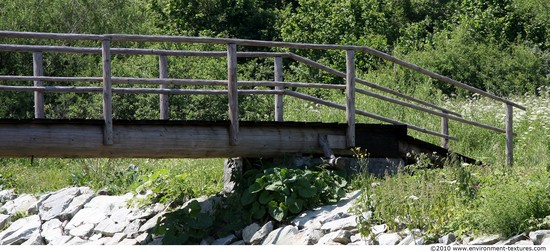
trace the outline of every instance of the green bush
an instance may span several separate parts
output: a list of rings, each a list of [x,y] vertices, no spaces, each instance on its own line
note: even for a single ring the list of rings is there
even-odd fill
[[[242,194],[241,201],[242,205],[246,207],[250,207],[253,219],[261,219],[267,214],[277,221],[280,222],[305,210],[319,205],[336,203],[346,193],[345,189],[347,182],[344,178],[328,170],[316,171],[298,169],[276,168],[266,169],[263,173],[258,173],[257,177],[252,184],[247,187]]]

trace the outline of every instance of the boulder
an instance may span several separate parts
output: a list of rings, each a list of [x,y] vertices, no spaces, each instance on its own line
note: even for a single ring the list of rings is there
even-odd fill
[[[75,216],[75,214],[83,208],[85,204],[86,204],[96,195],[89,193],[85,193],[87,194],[82,194],[74,198],[73,199],[70,203],[63,211],[60,215],[62,217],[59,219],[69,220]]]
[[[456,235],[454,233],[450,233],[444,236],[439,238],[438,241],[440,243],[445,244],[443,245],[448,245],[456,241]]]
[[[92,233],[92,232],[94,229],[95,225],[90,223],[86,223],[82,225],[81,225],[70,230],[69,233],[72,236],[84,238],[88,238]]]
[[[46,221],[51,219],[56,218],[60,219],[62,221],[66,219],[61,215],[65,209],[69,206],[74,197],[78,196],[80,192],[79,188],[75,187],[71,187],[69,188],[65,188],[53,193],[43,201],[41,203],[38,209],[39,215],[41,220]]]
[[[399,234],[395,233],[382,233],[378,235],[377,235],[375,239],[379,245],[397,245],[402,239],[402,238]]]
[[[39,230],[41,223],[38,215],[33,215],[28,217],[19,219],[14,222],[5,230],[0,233],[0,245],[17,245],[21,244],[30,239],[32,235],[35,231]]]
[[[69,231],[74,228],[78,227],[85,224],[93,224],[94,226],[98,224],[104,220],[108,218],[105,214],[105,212],[104,211],[93,208],[83,208],[82,210],[78,211],[78,212],[68,223],[65,227],[66,230]]]
[[[14,199],[17,198],[17,194],[15,194],[14,189],[9,189],[5,190],[1,190],[0,193],[0,206],[6,202]]]
[[[93,198],[87,203],[84,206],[83,210],[87,208],[91,208],[95,211],[99,211],[105,215],[109,216],[115,211],[120,208],[127,206],[127,201],[133,197],[133,194],[129,193],[128,194],[117,196],[100,195]]]
[[[117,244],[120,245],[127,245],[125,246],[132,245],[139,245],[139,242],[135,239],[125,239],[121,241]]]
[[[60,238],[63,234],[62,222],[60,220],[56,219],[51,219],[43,224],[41,228],[42,229],[41,234],[42,238],[43,236],[45,240],[48,244],[55,240]]]
[[[21,244],[22,245],[44,245],[45,243],[44,238],[40,235],[40,231],[39,230],[35,230],[31,235],[28,240]]]
[[[322,231],[318,229],[314,229],[306,228],[307,229],[300,230],[298,234],[291,238],[290,243],[293,245],[312,245],[317,244],[323,235]]]
[[[164,214],[164,212],[161,212],[156,215],[143,224],[139,229],[139,232],[147,232],[152,229],[155,228],[160,217],[161,218]]]
[[[117,233],[113,235],[105,245],[118,245],[122,240],[126,238],[126,234],[121,233]]]
[[[64,235],[57,238],[49,243],[47,244],[50,245],[54,245],[58,246],[61,245],[65,245],[73,238],[72,236]]]
[[[537,230],[529,233],[529,237],[532,242],[533,240],[534,245],[539,245],[541,244],[543,239],[550,237],[550,230]]]
[[[83,245],[89,243],[90,241],[83,239],[79,237],[73,237],[73,238],[66,242],[65,245]]]
[[[214,240],[211,245],[228,245],[238,240],[238,238],[233,234]]]
[[[10,215],[0,214],[0,230],[3,230],[9,222],[10,218]]]
[[[351,216],[349,217],[335,220],[330,222],[326,222],[326,223],[322,225],[321,230],[326,233],[331,232],[333,232],[339,230],[349,230],[353,229],[357,227],[357,220],[356,216]]]
[[[35,212],[36,210],[36,205],[38,201],[39,200],[35,197],[29,194],[23,194],[13,200],[8,201],[1,207],[6,210],[9,215],[13,215],[19,212],[22,212],[26,214],[31,214]]]
[[[346,230],[339,230],[327,234],[320,238],[318,244],[324,245],[322,244],[328,245],[335,244],[346,245],[351,242],[351,232],[350,232]]]
[[[382,224],[380,225],[376,225],[371,227],[371,231],[375,236],[379,234],[383,233],[387,231],[388,227],[386,224]]]
[[[292,237],[296,235],[299,231],[298,230],[295,226],[290,225],[286,225],[286,226],[281,227],[270,232],[269,234],[262,244],[263,245],[271,245],[269,244],[278,245],[290,245]]]
[[[479,237],[469,242],[468,241],[468,245],[493,245],[496,243],[500,240],[500,236],[498,235],[491,235],[487,236]]]
[[[273,225],[272,221],[269,221],[260,228],[252,237],[249,244],[256,245],[262,244],[267,237],[273,230]]]
[[[243,239],[245,243],[250,244],[250,242],[255,233],[260,229],[260,226],[256,223],[252,223],[243,229],[242,236]]]

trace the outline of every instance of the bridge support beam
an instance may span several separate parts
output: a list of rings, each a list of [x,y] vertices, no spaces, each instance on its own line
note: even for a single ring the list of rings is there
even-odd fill
[[[238,101],[237,71],[237,63],[236,44],[227,44],[227,57],[228,79],[228,105],[229,109],[228,113],[230,122],[229,133],[229,143],[232,147],[238,145],[239,139],[238,140],[239,128]]]
[[[346,121],[348,126],[346,135],[347,137],[347,147],[355,147],[355,67],[354,50],[347,50],[346,53]]]
[[[34,94],[35,119],[43,119],[45,118],[44,103],[44,93],[40,91],[35,91]],[[42,52],[33,52],[33,75],[36,76],[42,76],[44,75],[43,64],[43,56]],[[44,86],[43,81],[38,80],[34,80],[34,85],[35,87],[39,87]]]
[[[102,42],[103,81],[103,116],[104,120],[103,137],[103,141],[104,145],[113,145],[113,131],[112,100],[111,63],[110,40],[105,38]]]

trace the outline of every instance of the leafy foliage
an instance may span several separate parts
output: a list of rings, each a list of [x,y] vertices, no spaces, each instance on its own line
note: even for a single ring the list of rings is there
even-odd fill
[[[201,239],[207,235],[214,222],[214,217],[209,213],[203,212],[198,201],[192,200],[187,205],[182,208],[172,212],[166,213],[160,221],[159,219],[159,224],[156,229],[155,233],[164,235],[163,244],[168,245],[175,245],[198,244],[200,243]]]
[[[265,172],[252,171],[245,175],[245,177],[255,173],[253,183],[246,187],[240,200],[243,206],[251,208],[252,219],[263,219],[267,214],[272,218],[280,222],[307,209],[324,204],[332,204],[345,195],[347,182],[344,178],[329,170],[316,171],[297,169],[279,168],[275,167],[264,171]]]

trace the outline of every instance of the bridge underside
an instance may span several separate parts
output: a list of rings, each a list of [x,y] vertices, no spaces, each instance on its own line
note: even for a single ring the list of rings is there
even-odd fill
[[[229,145],[229,121],[211,122],[189,121],[113,121],[114,140],[112,145],[103,145],[103,120],[0,120],[0,157],[40,157],[85,158],[107,157],[112,158],[132,157],[137,158],[216,158],[239,157],[277,157],[299,153],[318,155],[323,155],[323,150],[319,142],[319,135],[326,135],[330,149],[336,156],[352,156],[353,152],[346,145],[346,125],[333,123],[269,122],[241,122],[238,136],[239,142],[236,146]],[[442,156],[446,156],[448,151],[437,146],[409,137],[405,125],[356,124],[356,145],[368,151],[370,157],[396,158],[405,158],[406,153],[411,151],[432,153],[436,152]]]

